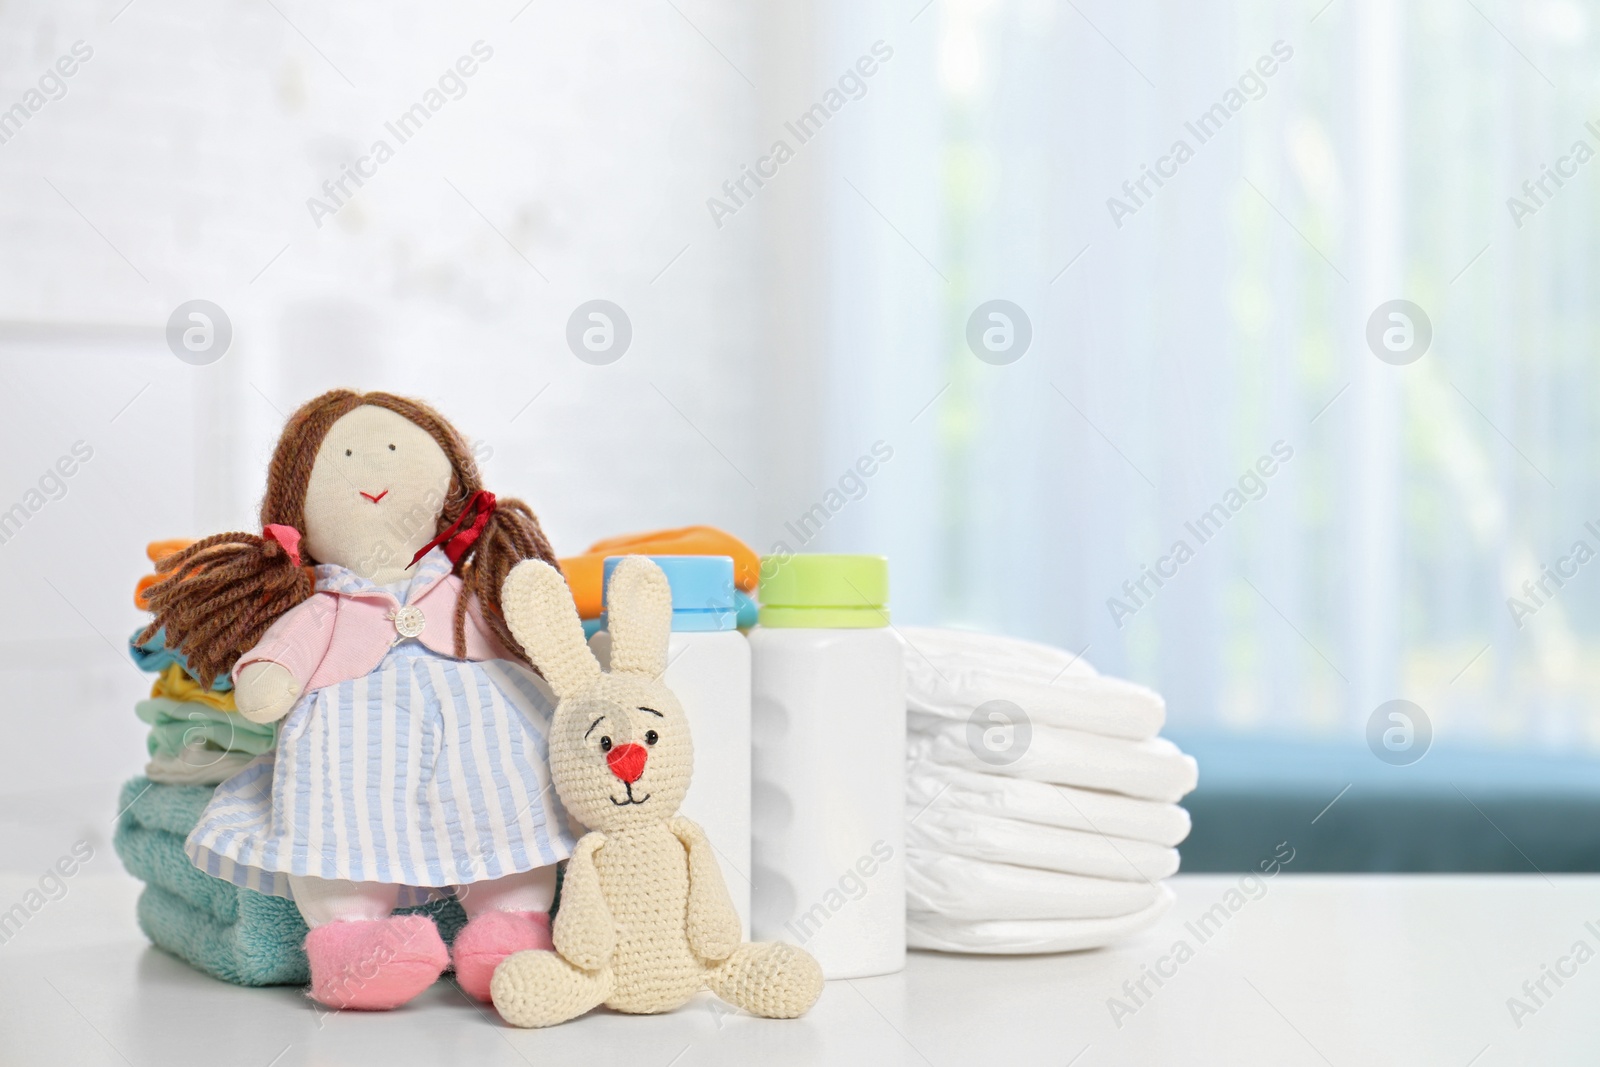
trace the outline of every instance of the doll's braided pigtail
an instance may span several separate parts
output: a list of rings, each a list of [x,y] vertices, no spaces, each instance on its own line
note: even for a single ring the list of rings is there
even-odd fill
[[[471,552],[461,572],[466,594],[458,602],[454,622],[455,641],[458,651],[464,648],[465,618],[470,600],[475,597],[480,605],[485,623],[504,647],[532,666],[531,661],[507,625],[500,603],[501,589],[511,570],[525,559],[536,558],[556,566],[555,554],[535,514],[527,504],[518,499],[500,499],[496,504],[483,531],[471,547]]]
[[[167,647],[183,651],[193,672],[206,687],[231,670],[241,654],[253,647],[278,617],[309,597],[313,590],[311,579],[283,544],[273,539],[237,531],[212,536],[158,562],[157,569],[167,577],[149,588],[147,597],[155,618],[138,637],[143,643],[164,627]]]
[[[474,598],[478,602],[486,625],[505,649],[537,670],[505,622],[500,603],[500,589],[512,569],[524,559],[537,558],[556,566],[556,556],[533,510],[519,499],[500,499],[484,505],[483,481],[470,446],[457,430],[435,411],[421,402],[382,393],[365,394],[364,400],[395,411],[428,431],[452,464],[453,474],[439,521],[439,534],[470,529],[478,507],[486,507],[487,520],[475,536],[467,535],[465,543],[452,558],[464,587],[452,620],[455,655],[465,657],[465,617]]]

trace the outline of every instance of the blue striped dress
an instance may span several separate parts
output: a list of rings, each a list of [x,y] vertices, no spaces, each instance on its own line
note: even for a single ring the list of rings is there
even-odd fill
[[[548,767],[548,731],[553,708],[530,670],[509,660],[467,661],[442,656],[409,637],[392,646],[376,670],[368,675],[310,691],[284,719],[276,750],[262,755],[220,786],[185,844],[190,860],[210,874],[271,895],[291,897],[288,875],[401,884],[403,904],[417,903],[443,889],[551,865],[569,856],[580,828],[569,819],[552,787]],[[341,567],[318,567],[318,591],[379,588]],[[408,602],[441,576],[428,568],[449,567],[441,553],[429,553],[405,597]]]

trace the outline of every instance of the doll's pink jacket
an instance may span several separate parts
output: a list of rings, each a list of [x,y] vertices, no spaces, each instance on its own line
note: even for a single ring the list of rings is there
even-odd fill
[[[235,682],[244,666],[261,661],[275,662],[290,671],[302,693],[367,675],[377,668],[398,636],[394,622],[387,616],[399,606],[384,590],[370,589],[352,592],[320,591],[282,616],[268,630],[255,647],[240,657],[232,672]],[[439,578],[411,601],[424,612],[425,626],[418,639],[432,651],[454,658],[453,618],[463,582],[452,574]],[[475,598],[468,609],[465,625],[466,660],[515,659],[489,631]]]

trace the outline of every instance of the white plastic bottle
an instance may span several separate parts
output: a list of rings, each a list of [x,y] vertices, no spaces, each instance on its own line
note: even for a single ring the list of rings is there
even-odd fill
[[[797,555],[762,560],[760,625],[751,631],[753,742],[753,934],[756,940],[790,940],[816,956],[827,979],[860,977],[898,972],[905,964],[904,802],[906,715],[903,651],[887,624],[888,568],[883,556]]]
[[[694,752],[693,776],[680,813],[701,826],[717,854],[746,939],[751,930],[751,651],[745,636],[737,630],[733,559],[724,556],[651,556],[667,576],[673,599],[673,621],[663,682],[678,696],[689,722]],[[603,628],[590,639],[591,648],[604,667],[609,668],[610,634]],[[604,561],[604,582],[607,587],[619,556]]]

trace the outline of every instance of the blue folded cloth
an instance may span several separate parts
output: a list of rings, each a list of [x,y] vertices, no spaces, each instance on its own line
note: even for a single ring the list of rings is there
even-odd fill
[[[736,609],[736,625],[739,630],[747,631],[758,623],[759,605],[755,599],[741,590],[735,589],[734,594]]]
[[[184,842],[214,792],[214,787],[163,785],[140,776],[124,784],[119,801],[120,815],[112,843],[127,870],[147,885],[138,902],[138,923],[152,943],[210,975],[240,986],[303,984],[310,980],[303,944],[308,930],[294,902],[239,887],[198,870],[184,853]],[[458,902],[450,897],[399,912],[431,914],[448,944],[467,920]]]
[[[736,614],[736,628],[746,632],[758,622],[759,606],[757,601],[741,590],[734,589],[734,599]],[[602,616],[583,620],[583,626],[586,639],[591,637],[606,626],[606,621]]]
[[[168,649],[165,642],[165,629],[158,629],[148,641],[141,643],[138,638],[144,627],[140,627],[130,636],[129,643],[130,656],[141,671],[158,674],[174,663],[178,664],[192,677],[199,681],[198,676],[189,666],[186,656],[180,651]],[[216,678],[211,688],[219,693],[233,689],[231,678],[225,674]]]

